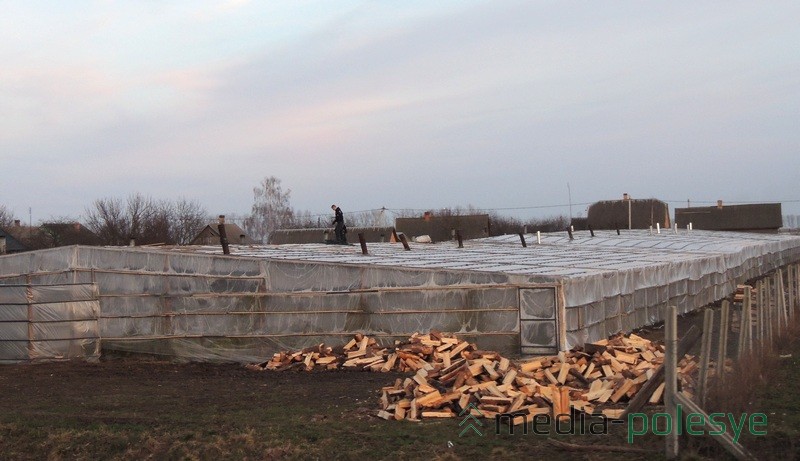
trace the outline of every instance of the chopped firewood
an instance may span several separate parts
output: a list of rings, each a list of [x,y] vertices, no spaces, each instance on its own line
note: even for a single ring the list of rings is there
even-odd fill
[[[650,403],[654,404],[658,404],[661,400],[662,395],[665,388],[665,384],[663,381],[656,389],[653,393],[649,400]]]
[[[448,411],[422,411],[422,418],[451,418],[455,416],[454,412]]]
[[[626,394],[635,383],[631,379],[626,379],[622,385],[611,397],[612,402],[616,403]]]
[[[528,373],[539,369],[542,368],[542,362],[539,360],[535,360],[523,364],[519,367],[520,371]]]
[[[610,419],[619,419],[625,410],[626,409],[604,409],[603,411],[602,409],[602,414],[606,417]]]
[[[477,350],[475,345],[444,332],[416,333],[405,342],[396,341],[392,347],[381,346],[375,339],[363,334],[354,335],[345,346],[335,348],[320,344],[299,351],[274,353],[266,362],[245,365],[251,370],[324,369],[348,368],[372,371],[410,373],[407,378],[398,378],[394,384],[381,389],[379,418],[418,421],[422,417],[453,417],[473,405],[472,413],[480,417],[492,417],[508,412],[567,414],[573,409],[591,414],[595,411],[609,410],[608,405],[635,398],[664,361],[664,347],[635,335],[616,335],[604,340],[553,356],[531,359],[517,363],[493,351]],[[678,372],[685,395],[693,393],[698,365],[696,356],[687,355],[680,358]],[[660,402],[663,395],[663,384],[648,397],[652,403]],[[606,415],[618,414],[616,408]]]

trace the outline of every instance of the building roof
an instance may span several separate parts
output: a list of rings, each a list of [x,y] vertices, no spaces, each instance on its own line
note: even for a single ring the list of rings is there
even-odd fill
[[[224,223],[226,236],[229,244],[242,244],[247,245],[258,243],[247,235],[241,227],[234,223]],[[217,243],[219,242],[219,234],[218,225],[209,224],[203,228],[193,240],[188,245],[207,245]]]
[[[659,233],[644,230],[623,230],[619,236],[613,231],[595,231],[595,238],[587,231],[575,231],[571,241],[566,232],[541,234],[541,244],[536,244],[536,234],[525,234],[527,247],[522,247],[519,235],[509,235],[465,241],[461,249],[453,242],[434,244],[412,244],[412,251],[405,251],[402,245],[391,243],[373,243],[368,246],[368,255],[362,255],[359,246],[313,244],[261,245],[245,247],[231,247],[231,253],[235,255],[287,260],[434,269],[464,270],[537,276],[551,281],[607,273],[615,276],[619,271],[653,268],[730,255],[735,256],[755,247],[763,247],[794,248],[800,253],[800,237],[786,234],[764,234],[729,232],[672,230],[667,228]],[[220,247],[198,247],[195,251],[206,253],[221,253]],[[688,267],[677,272],[691,271]],[[691,273],[679,275],[689,278]]]
[[[0,237],[4,237],[6,240],[5,244],[6,246],[6,253],[14,253],[23,251],[27,251],[30,249],[26,246],[5,229],[0,227]]]

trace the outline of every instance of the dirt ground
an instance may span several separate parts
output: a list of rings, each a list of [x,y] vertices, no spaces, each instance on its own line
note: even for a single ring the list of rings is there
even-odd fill
[[[635,445],[627,442],[627,425],[611,426],[607,435],[547,435],[494,433],[494,421],[485,421],[481,435],[463,434],[460,419],[428,420],[418,423],[381,420],[375,417],[381,389],[405,375],[354,371],[322,372],[287,371],[283,372],[251,371],[240,364],[174,363],[139,357],[104,358],[96,363],[77,361],[1,366],[0,374],[0,459],[18,460],[115,459],[359,459],[447,459],[451,460],[545,458],[551,461],[577,459],[630,461],[663,458],[664,438],[649,434],[637,438]],[[791,460],[800,454],[799,411],[800,347],[796,344],[788,350],[774,374],[766,378],[762,397],[752,406],[770,415],[768,437],[742,441],[766,460],[781,456]],[[724,459],[728,456],[711,440],[696,438],[683,441],[683,452],[693,459]],[[572,452],[554,446],[550,439],[591,447],[589,451]],[[622,453],[609,451],[609,447],[647,451]],[[657,406],[648,411],[661,411]]]

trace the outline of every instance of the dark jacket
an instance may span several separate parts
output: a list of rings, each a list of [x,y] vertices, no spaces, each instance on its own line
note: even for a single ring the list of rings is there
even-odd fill
[[[334,226],[337,222],[338,223],[344,224],[343,213],[339,207],[336,207],[335,212],[335,217],[332,223]]]

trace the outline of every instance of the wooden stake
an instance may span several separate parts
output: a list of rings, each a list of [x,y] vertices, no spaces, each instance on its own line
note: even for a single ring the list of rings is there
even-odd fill
[[[677,422],[677,409],[675,399],[677,389],[677,311],[675,306],[668,306],[665,321],[665,359],[664,363],[665,371],[665,391],[664,398],[666,411],[669,415],[670,421]],[[667,459],[674,459],[678,457],[679,453],[679,446],[678,433],[673,422],[673,428],[666,437],[666,451],[665,455]]]
[[[701,348],[701,357],[699,374],[699,378],[697,386],[697,394],[700,400],[700,405],[704,407],[707,391],[707,379],[713,333],[714,313],[712,309],[706,309],[704,314],[703,333]]]
[[[358,233],[358,236],[363,256],[364,255],[368,255],[368,253],[367,244],[363,233]]]
[[[740,312],[739,332],[736,351],[736,356],[739,361],[742,357],[746,348],[746,313],[744,307],[744,300],[743,298],[742,308]]]
[[[794,265],[790,265],[786,267],[786,292],[789,296],[789,320],[794,321],[794,308],[795,310],[794,297],[795,290],[796,288],[794,282],[794,271],[797,270]]]
[[[780,312],[780,316],[782,320],[782,329],[788,328],[789,322],[786,300],[786,296],[783,273],[783,269],[778,269],[778,277],[777,294],[779,305]]]
[[[722,303],[719,340],[717,364],[717,378],[719,382],[724,382],[725,368],[725,362],[727,351],[727,338],[729,326],[729,312],[730,304],[728,300],[724,300]]]
[[[757,323],[757,336],[759,347],[763,348],[764,336],[764,327],[765,315],[763,299],[763,282],[760,280],[756,282],[756,293]]]
[[[766,317],[766,329],[767,343],[769,348],[772,349],[773,339],[773,322],[774,324],[773,315],[773,307],[771,289],[771,279],[767,277],[764,281],[765,291],[764,298]]]

